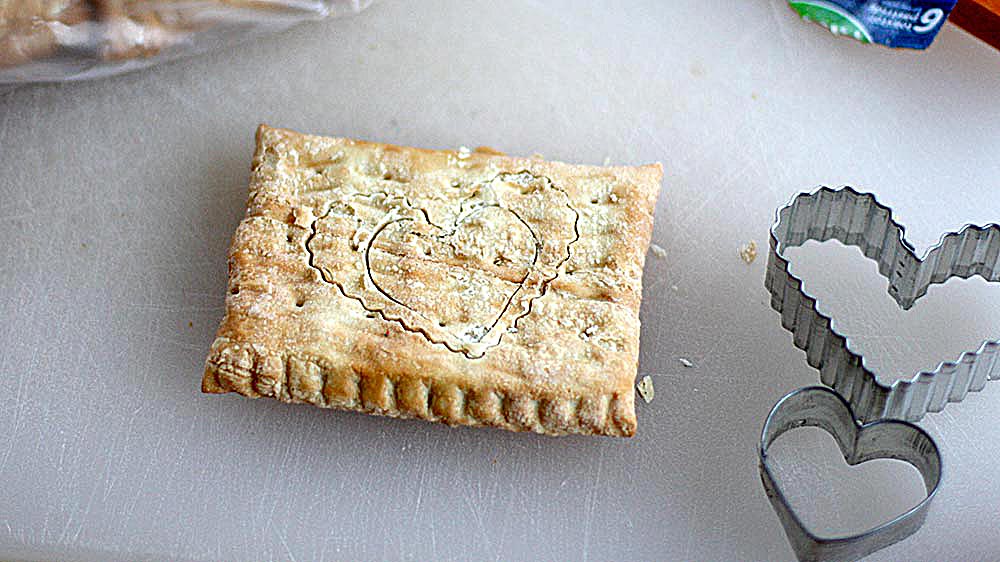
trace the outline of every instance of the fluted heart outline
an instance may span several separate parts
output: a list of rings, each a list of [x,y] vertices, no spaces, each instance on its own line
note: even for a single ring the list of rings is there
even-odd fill
[[[839,392],[851,405],[859,420],[898,419],[917,422],[928,412],[940,412],[947,403],[961,401],[968,393],[981,390],[988,381],[1000,379],[1000,341],[987,339],[977,351],[963,353],[955,362],[943,361],[935,370],[920,372],[912,378],[885,385],[866,365],[863,357],[851,349],[850,341],[838,331],[833,320],[819,310],[816,299],[803,289],[803,281],[790,272],[788,259],[782,254],[786,248],[801,245],[809,240],[824,241],[835,239],[846,245],[858,247],[864,255],[878,264],[879,273],[889,280],[889,293],[903,309],[909,309],[934,284],[940,284],[954,277],[967,278],[978,275],[990,282],[1000,281],[1000,226],[993,224],[983,226],[967,225],[958,231],[946,233],[922,258],[917,256],[912,245],[906,241],[904,228],[894,220],[891,209],[877,201],[873,194],[859,192],[847,186],[837,189],[822,187],[810,193],[801,193],[779,211],[770,233],[770,251],[765,284],[771,294],[771,306],[781,314],[783,327],[793,333],[794,345],[806,352],[808,364],[820,371],[821,381]]]
[[[512,212],[521,223],[527,222],[514,211],[492,200],[495,194],[490,193],[490,186],[497,181],[512,183],[525,189],[535,182],[541,182],[543,188],[551,190],[566,200],[562,204],[571,215],[572,237],[561,243],[556,238],[560,252],[555,263],[540,262],[541,250],[537,245],[545,243],[531,226],[526,224],[536,244],[528,277],[544,269],[552,272],[542,275],[532,293],[510,323],[515,329],[519,320],[531,313],[532,302],[546,293],[548,286],[559,274],[563,266],[571,257],[572,246],[580,239],[579,222],[581,216],[571,203],[568,194],[548,177],[523,170],[516,172],[500,172],[488,180],[476,183],[474,192],[459,203],[460,217],[454,221],[456,227],[461,217],[480,212],[482,208],[500,208]],[[399,324],[404,330],[420,334],[433,344],[442,346],[452,352],[464,354],[468,359],[481,359],[489,348],[499,346],[507,330],[499,330],[496,321],[487,333],[488,341],[454,343],[445,338],[436,337],[429,329],[410,323],[402,317],[387,311],[386,307],[368,302],[363,292],[351,290],[322,266],[312,245],[319,233],[318,223],[328,217],[338,204],[344,202],[339,200],[328,204],[324,211],[313,219],[305,243],[309,266],[317,271],[323,281],[336,287],[343,296],[356,300],[369,313],[378,315],[385,320]],[[366,236],[368,242],[361,246],[352,240],[352,251],[357,253],[359,262],[363,267],[362,277],[365,289],[374,291],[387,302],[408,310],[412,310],[378,285],[371,276],[368,255],[374,236],[389,224],[411,219],[420,220],[441,229],[429,217],[427,211],[400,195],[382,192],[352,193],[350,197],[388,201],[386,213]],[[513,308],[509,301],[504,308],[504,315]],[[523,293],[526,277],[515,294]]]
[[[532,256],[530,264],[514,290],[505,296],[504,305],[489,320],[487,330],[476,339],[474,343],[479,343],[482,337],[494,329],[509,309],[514,298],[520,293],[538,260],[541,244],[535,232],[527,222],[516,213],[498,204],[491,204],[478,206],[456,217],[449,230],[429,221],[428,216],[418,213],[418,217],[408,216],[394,219],[381,224],[370,237],[364,251],[364,258],[367,280],[371,283],[372,287],[389,300],[403,307],[413,310],[413,308],[393,295],[391,291],[383,287],[375,277],[371,264],[371,251],[379,237],[388,228],[394,225],[423,219],[425,223],[439,230],[442,233],[436,236],[440,239],[447,239],[454,235],[467,221],[488,210],[499,210],[507,213],[523,226],[530,235],[532,240],[531,246]]]

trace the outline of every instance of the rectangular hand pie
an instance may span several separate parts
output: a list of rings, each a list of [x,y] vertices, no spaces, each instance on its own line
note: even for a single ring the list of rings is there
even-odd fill
[[[211,393],[231,393],[383,415],[551,434],[573,433],[632,436],[636,428],[633,387],[639,349],[641,278],[662,171],[660,164],[637,167],[576,166],[533,158],[509,157],[488,149],[428,150],[308,135],[262,126],[258,129],[247,213],[236,232],[229,255],[229,283],[225,315],[207,360],[201,390]]]

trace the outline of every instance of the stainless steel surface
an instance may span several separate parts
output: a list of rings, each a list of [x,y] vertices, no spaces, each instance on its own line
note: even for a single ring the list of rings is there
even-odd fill
[[[762,430],[759,454],[761,478],[766,492],[797,556],[800,561],[854,561],[899,542],[915,533],[923,524],[942,477],[942,462],[939,450],[931,437],[917,426],[905,421],[881,420],[863,425],[855,421],[856,414],[843,396],[826,387],[805,387],[788,394],[773,407]],[[921,475],[927,494],[918,504],[899,516],[855,535],[824,538],[813,533],[798,516],[777,482],[768,459],[768,449],[777,438],[791,430],[807,426],[823,428],[835,439],[847,463],[851,466],[877,459],[897,459],[911,464]],[[824,489],[816,489],[814,493],[837,493],[837,485],[835,481]]]
[[[927,52],[896,52],[841,39],[799,21],[782,0],[676,0],[672,2],[411,2],[379,0],[357,17],[311,24],[234,49],[98,82],[24,88],[0,96],[0,405],[0,558],[85,560],[558,559],[783,560],[794,556],[760,486],[756,451],[763,416],[780,396],[817,380],[769,306],[763,255],[748,266],[736,254],[752,238],[763,245],[776,208],[808,186],[848,184],[879,192],[920,252],[966,222],[985,224],[1000,220],[1000,110],[1000,55],[949,25]],[[511,152],[582,163],[663,161],[667,171],[652,236],[667,256],[649,255],[645,273],[640,374],[652,376],[657,392],[652,404],[638,403],[639,435],[633,439],[552,438],[446,427],[199,393],[200,369],[224,308],[225,253],[245,203],[254,127],[261,121],[298,130],[433,147],[488,145]],[[809,244],[794,250],[793,271],[806,280],[876,370],[915,372],[974,347],[999,324],[1000,297],[996,284],[957,280],[935,287],[911,310],[901,314],[871,262],[846,249]],[[920,422],[941,446],[948,474],[922,532],[870,557],[874,560],[996,559],[1000,536],[987,530],[1000,504],[1000,482],[981,477],[995,472],[1000,440],[1000,384]],[[925,494],[913,469],[873,461],[848,470],[834,444],[803,429],[788,433],[770,449],[778,476],[802,516],[845,525],[885,520]],[[867,476],[823,498],[807,492],[842,472]],[[784,443],[796,444],[794,464],[783,462]]]
[[[877,264],[879,273],[889,282],[888,293],[903,309],[911,309],[918,299],[926,295],[931,284],[941,284],[951,279],[978,276],[989,282],[1000,282],[1000,226],[994,224],[983,226],[967,225],[958,231],[943,234],[940,241],[922,257],[917,256],[905,236],[905,228],[894,220],[891,209],[879,203],[872,193],[860,193],[849,187],[836,190],[824,187],[809,193],[801,193],[779,211],[771,230],[766,285],[771,294],[771,305],[781,316],[782,326],[792,333],[795,346],[805,351],[809,365],[819,370],[822,382],[833,388],[849,401],[859,420],[870,421],[888,418],[919,422],[928,412],[941,412],[949,402],[961,402],[968,393],[981,391],[989,381],[1000,379],[1000,341],[987,339],[976,350],[963,352],[956,361],[941,361],[935,369],[920,372],[908,380],[900,380],[888,384],[867,366],[863,356],[853,350],[850,340],[841,334],[835,319],[822,312],[822,307],[803,285],[802,279],[790,272],[785,250],[812,240],[820,242],[835,240],[858,249]],[[937,330],[948,331],[952,326],[940,325]]]

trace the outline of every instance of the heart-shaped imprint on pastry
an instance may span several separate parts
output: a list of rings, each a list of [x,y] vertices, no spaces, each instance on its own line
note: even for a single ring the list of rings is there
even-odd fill
[[[774,406],[762,430],[759,452],[759,469],[765,491],[784,528],[790,543],[799,560],[856,560],[910,536],[920,528],[941,480],[942,468],[940,452],[928,434],[908,421],[882,420],[865,424],[855,421],[855,414],[842,396],[825,387],[806,387],[788,394]],[[853,466],[875,459],[893,459],[905,461],[918,470],[924,482],[927,496],[915,506],[891,520],[853,536],[822,537],[807,528],[799,514],[793,509],[777,480],[770,462],[768,450],[775,440],[788,431],[807,426],[821,428],[833,436],[848,464]]]
[[[538,257],[538,240],[529,225],[508,209],[494,204],[479,206],[466,212],[448,229],[429,223],[424,216],[398,218],[381,226],[371,238],[365,256],[369,279],[373,286],[388,299],[429,319],[436,319],[440,328],[457,327],[462,331],[454,335],[468,343],[479,343],[498,322],[530,273]]]
[[[313,234],[307,243],[312,265],[321,271],[323,279],[340,287],[344,294],[360,301],[364,308],[450,349],[474,358],[483,356],[488,348],[498,345],[505,334],[516,331],[516,321],[530,312],[531,301],[541,296],[569,257],[570,247],[578,237],[576,227],[578,216],[565,193],[544,177],[525,172],[499,175],[490,180],[470,187],[450,202],[438,200],[412,201],[403,196],[383,193],[357,194],[331,205],[327,212],[313,223]]]

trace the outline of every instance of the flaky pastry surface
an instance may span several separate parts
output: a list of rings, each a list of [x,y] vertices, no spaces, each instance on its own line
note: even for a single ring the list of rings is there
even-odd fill
[[[229,256],[229,287],[224,318],[207,360],[202,386],[204,392],[240,394],[385,415],[552,434],[576,433],[631,436],[636,430],[633,389],[639,346],[641,277],[662,172],[659,164],[639,167],[580,166],[502,155],[490,150],[435,151],[308,135],[262,126],[258,131],[247,213],[236,232]]]

